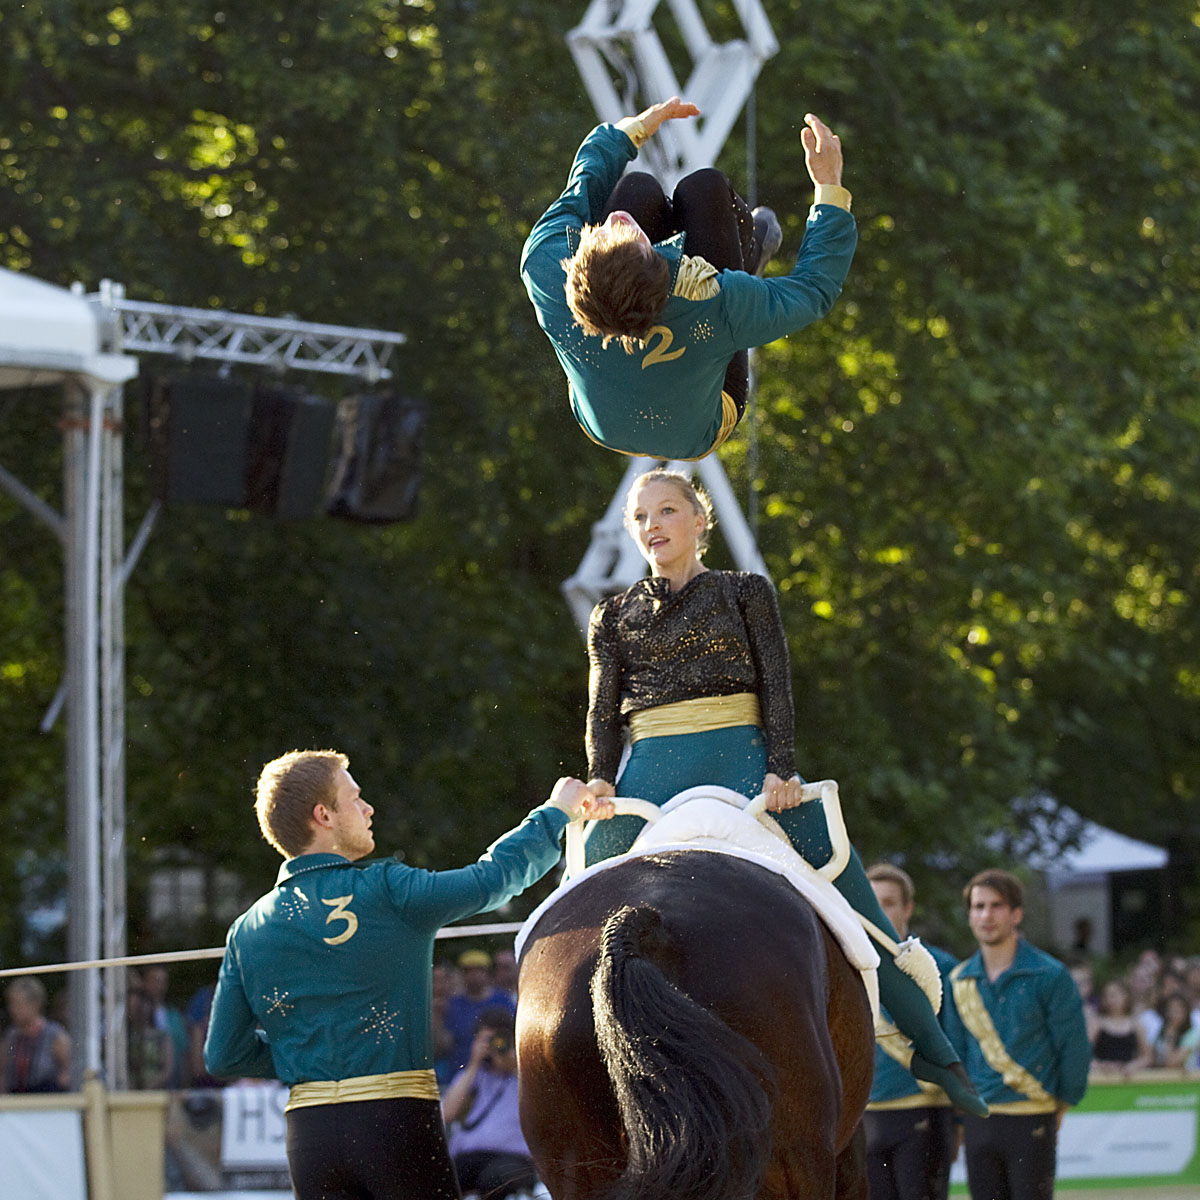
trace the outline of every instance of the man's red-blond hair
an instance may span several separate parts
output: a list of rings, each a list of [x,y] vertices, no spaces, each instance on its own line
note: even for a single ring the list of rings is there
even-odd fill
[[[262,835],[284,858],[291,858],[303,853],[311,842],[315,832],[312,816],[315,805],[319,803],[335,810],[339,775],[349,765],[346,755],[334,751],[292,751],[273,760],[263,767],[256,786],[256,810]]]

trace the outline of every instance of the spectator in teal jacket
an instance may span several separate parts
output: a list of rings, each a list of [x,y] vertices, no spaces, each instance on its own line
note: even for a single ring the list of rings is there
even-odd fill
[[[1023,887],[1018,879],[1006,870],[990,869],[975,876],[963,890],[969,923],[979,945],[978,951],[953,969],[945,1021],[948,1035],[992,1113],[986,1122],[967,1115],[963,1120],[968,1184],[973,1200],[1053,1200],[1057,1132],[1066,1109],[1080,1102],[1086,1091],[1091,1053],[1081,997],[1066,966],[1029,944],[1018,931],[1023,917]]]
[[[721,173],[710,169],[685,177],[670,200],[658,188],[653,199],[622,200],[626,192],[644,193],[647,176],[620,178],[640,147],[666,121],[698,115],[698,108],[675,97],[619,122],[597,126],[579,148],[564,191],[535,224],[524,247],[520,271],[531,301],[568,379],[572,411],[587,436],[617,452],[669,459],[700,459],[724,442],[740,420],[746,401],[744,371],[731,370],[739,353],[796,331],[827,314],[840,294],[858,238],[849,193],[842,186],[842,150],[837,136],[811,113],[801,134],[806,166],[817,190],[796,264],[788,275],[763,278],[755,273],[771,250],[761,229],[756,244],[750,235],[749,211]],[[679,192],[690,180],[696,183],[695,215],[681,220]],[[714,237],[714,226],[729,224],[728,237]]]
[[[584,812],[601,817],[611,814],[611,801],[596,801],[581,781],[561,778],[549,798],[470,867],[441,872],[414,869],[392,859],[356,865],[373,850],[372,807],[362,796],[341,753],[305,751],[285,755],[264,766],[257,788],[257,812],[263,835],[285,858],[275,887],[238,918],[229,931],[205,1044],[205,1062],[214,1075],[278,1078],[291,1087],[287,1113],[287,1154],[297,1200],[379,1200],[417,1196],[448,1200],[459,1196],[446,1148],[433,1065],[431,1022],[432,956],[436,931],[450,921],[497,907],[544,875],[560,858],[560,837],[571,816]]]

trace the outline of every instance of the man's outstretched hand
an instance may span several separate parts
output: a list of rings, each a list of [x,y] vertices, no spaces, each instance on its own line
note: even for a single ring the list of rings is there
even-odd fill
[[[695,104],[683,101],[676,96],[651,106],[639,114],[637,119],[641,121],[647,137],[652,136],[664,121],[696,116],[700,115],[700,110]]]
[[[799,135],[805,151],[805,165],[814,184],[828,184],[841,185],[843,162],[840,140],[815,114],[808,113],[804,118],[806,126]]]

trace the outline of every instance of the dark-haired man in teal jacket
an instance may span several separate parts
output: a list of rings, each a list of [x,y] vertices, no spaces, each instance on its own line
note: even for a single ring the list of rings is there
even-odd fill
[[[1066,1109],[1080,1102],[1086,1092],[1091,1052],[1081,997],[1065,965],[1031,945],[1019,932],[1023,911],[1023,887],[1017,878],[1007,871],[992,869],[977,874],[963,889],[969,924],[980,948],[952,970],[945,1022],[947,1033],[992,1115],[985,1121],[967,1115],[963,1122],[968,1184],[973,1200],[1053,1200],[1057,1133]]]

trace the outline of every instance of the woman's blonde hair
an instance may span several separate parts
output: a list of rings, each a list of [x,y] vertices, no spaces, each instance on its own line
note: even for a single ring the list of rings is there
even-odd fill
[[[256,812],[263,837],[287,859],[303,853],[313,840],[312,812],[317,803],[336,810],[336,803],[339,772],[348,769],[348,759],[342,752],[325,751],[292,751],[269,762],[262,768],[256,787]]]
[[[624,224],[614,225],[585,225],[576,254],[561,262],[566,274],[565,291],[568,305],[577,322],[588,335],[601,337],[604,348],[613,340],[620,341],[628,354],[636,351],[660,317],[670,295],[671,269],[666,259],[656,252],[647,255],[635,227]]]
[[[710,497],[703,488],[695,484],[691,478],[683,473],[662,468],[654,468],[635,479],[627,492],[624,516],[624,524],[627,530],[632,531],[630,515],[634,497],[644,487],[657,483],[664,483],[675,487],[696,513],[704,517],[705,523],[697,541],[697,555],[702,556],[709,547],[711,531],[717,522]]]

